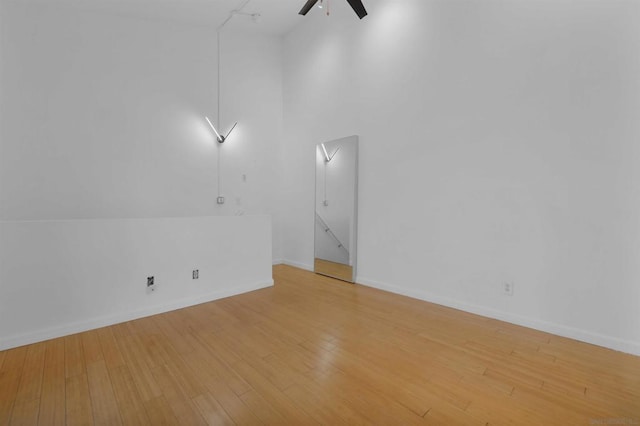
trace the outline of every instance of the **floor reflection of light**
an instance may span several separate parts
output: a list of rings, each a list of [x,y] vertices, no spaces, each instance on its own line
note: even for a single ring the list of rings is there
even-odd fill
[[[336,340],[333,342],[322,341],[316,345],[320,347],[320,351],[314,351],[317,355],[317,360],[318,364],[317,369],[324,371],[333,366],[335,357],[334,351],[338,349],[338,347],[335,342]]]

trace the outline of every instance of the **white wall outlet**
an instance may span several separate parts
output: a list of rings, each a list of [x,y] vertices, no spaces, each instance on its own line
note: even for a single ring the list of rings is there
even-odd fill
[[[192,271],[192,279],[199,279],[199,270],[197,269]]]
[[[221,205],[225,203],[225,197],[223,196],[218,196],[217,199],[217,204]]]
[[[513,296],[514,292],[514,283],[510,281],[508,281],[503,283],[503,293],[504,295]]]
[[[154,276],[150,276],[148,277],[147,278],[147,282],[146,291],[148,295],[156,290],[156,285],[155,281]]]

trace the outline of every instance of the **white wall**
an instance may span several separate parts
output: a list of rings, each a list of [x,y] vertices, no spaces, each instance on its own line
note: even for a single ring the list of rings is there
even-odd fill
[[[0,222],[0,338],[0,350],[183,307],[245,292],[272,285],[271,270],[271,222],[269,216],[137,219]],[[146,289],[146,278],[153,275],[157,289],[149,295]],[[193,269],[199,269],[199,279],[192,280]]]
[[[198,216],[267,214],[274,215],[272,259],[309,267],[313,259],[314,144],[352,134],[360,134],[359,219],[359,282],[640,354],[640,265],[640,193],[639,189],[640,83],[640,13],[638,1],[367,0],[370,16],[359,22],[342,2],[333,2],[331,18],[313,12],[284,42],[284,77],[279,38],[237,34],[231,25],[223,36],[221,128],[238,118],[240,126],[226,145],[217,147],[201,116],[216,116],[215,29],[62,9],[53,4],[0,0],[0,217],[3,235],[28,220],[35,226],[57,227],[57,219],[82,229],[86,219],[99,219],[101,231],[77,234],[97,257],[100,245],[85,239],[103,233],[111,220],[123,225],[135,217],[144,225],[131,231],[139,238],[161,237],[143,232],[163,217],[182,217],[194,227]],[[4,294],[32,294],[31,302],[51,289],[26,276],[7,287],[7,265],[23,265],[11,255],[18,233],[0,242],[0,252],[7,254],[0,266]],[[35,336],[49,336],[93,321],[80,316],[63,318],[46,331],[26,318],[24,327],[2,331],[3,341],[24,342]],[[102,311],[94,324],[133,314],[140,301],[133,297],[127,311]],[[217,155],[221,155],[222,190],[228,204],[215,205]],[[169,265],[163,275],[182,274],[188,261]],[[515,295],[507,298],[500,293],[504,281],[515,281]],[[89,291],[81,285],[92,271],[85,269],[70,290]],[[139,270],[125,279],[139,291]],[[181,293],[192,300],[210,294],[207,286],[198,295]],[[183,225],[173,222],[166,231],[173,236]],[[216,218],[214,229],[235,218]],[[55,247],[55,240],[40,241],[44,247]],[[31,242],[49,234],[30,234]],[[140,309],[159,309],[153,302]]]
[[[0,349],[133,318],[233,294],[272,284],[271,263],[280,258],[279,221],[270,219],[278,210],[279,178],[279,148],[282,132],[282,85],[281,38],[236,34],[232,22],[223,32],[221,128],[227,128],[238,119],[238,128],[223,146],[217,144],[203,116],[217,117],[216,86],[217,68],[215,27],[195,27],[66,8],[53,3],[0,0],[0,291]],[[218,155],[221,160],[221,192],[227,199],[225,206],[216,205]],[[154,275],[161,285],[156,294],[145,295],[146,276]],[[198,268],[201,278],[192,282],[191,270]]]
[[[359,282],[631,352],[640,354],[640,173],[640,1],[369,0],[369,16],[360,22],[341,2],[334,2],[330,19],[315,12],[285,39],[284,103],[287,224],[283,238],[284,257],[289,263],[310,267],[313,260],[314,144],[352,134],[360,135],[358,278]],[[513,297],[502,295],[502,284],[515,282]]]
[[[0,114],[6,124],[0,132],[0,218],[6,220],[179,217],[219,214],[274,214],[278,207],[277,199],[279,176],[269,169],[281,159],[278,150],[282,133],[282,91],[281,38],[237,34],[231,21],[223,32],[221,69],[222,73],[221,128],[227,128],[237,119],[240,124],[226,145],[218,147],[203,116],[217,117],[216,86],[217,67],[215,22],[209,27],[197,27],[105,14],[85,12],[52,4],[0,0],[3,4],[1,85],[3,96]],[[217,155],[221,155],[221,190],[229,202],[222,207],[217,205]],[[274,240],[274,257],[281,257],[278,238]]]
[[[282,149],[283,138],[282,43],[281,38],[242,34],[233,30],[233,22],[228,31],[225,26],[222,37],[222,122],[231,125],[228,120],[238,120],[238,126],[221,148],[222,193],[226,196],[227,203],[219,211],[224,214],[268,214],[272,216],[273,236],[273,259],[277,264],[282,257],[281,229],[283,225],[281,220],[282,198],[281,186],[283,166]]]

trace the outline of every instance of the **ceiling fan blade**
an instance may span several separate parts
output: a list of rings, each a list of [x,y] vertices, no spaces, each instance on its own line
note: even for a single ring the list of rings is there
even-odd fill
[[[348,2],[351,6],[360,19],[365,18],[363,17],[367,16],[367,12],[361,0],[347,0]]]
[[[318,1],[319,0],[308,0],[299,13],[301,15],[306,15],[309,11]]]

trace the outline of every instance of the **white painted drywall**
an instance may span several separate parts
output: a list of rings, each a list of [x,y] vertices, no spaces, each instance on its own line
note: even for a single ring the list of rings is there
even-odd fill
[[[281,40],[277,37],[237,34],[232,22],[223,31],[221,73],[223,86],[220,127],[226,129],[237,119],[238,127],[223,147],[217,144],[203,116],[217,117],[217,91],[216,28],[196,27],[60,7],[55,3],[0,0],[0,197],[0,349],[44,339],[243,292],[271,284],[272,259],[280,259],[279,219],[271,220],[278,208],[282,106]],[[218,155],[221,163],[221,191],[228,203],[216,205]],[[149,297],[145,292],[146,276],[155,275],[159,290]],[[191,281],[191,270],[200,269],[200,280]]]
[[[316,143],[352,134],[360,134],[358,281],[382,288],[635,353],[640,353],[640,120],[640,1],[368,0],[369,16],[360,22],[341,2],[333,2],[331,18],[315,13],[285,38],[284,87],[286,229],[283,237],[284,257],[291,264],[310,267],[313,257],[314,160]],[[515,282],[515,295],[502,295],[503,282]]]
[[[217,117],[217,65],[215,24],[199,27],[86,11],[50,4],[3,0],[0,84],[3,93],[0,114],[7,125],[0,130],[0,220],[184,217],[209,215],[264,214],[274,215],[279,207],[279,154],[282,132],[282,88],[281,39],[274,36],[244,35],[235,31],[233,19],[222,31],[221,128],[228,129],[237,119],[238,127],[224,146],[218,146],[203,116]],[[221,155],[221,191],[228,203],[217,206],[217,155]],[[275,258],[281,258],[277,230],[273,250]]]
[[[4,91],[2,82],[3,80],[2,73],[3,75],[3,47],[4,43],[2,42],[6,37],[4,29],[5,29],[4,18],[4,3],[0,0],[0,158],[4,158],[3,149],[2,137],[3,121],[3,113],[2,115],[3,107]],[[2,188],[2,174],[0,174],[0,188]],[[2,201],[0,197],[0,211],[2,208]]]
[[[215,216],[195,218],[182,218],[0,222],[0,338],[0,350],[213,300],[273,285],[271,253],[271,222],[268,216]],[[146,290],[147,276],[154,276],[157,289],[149,295]],[[199,279],[192,280],[193,269],[199,269]]]

